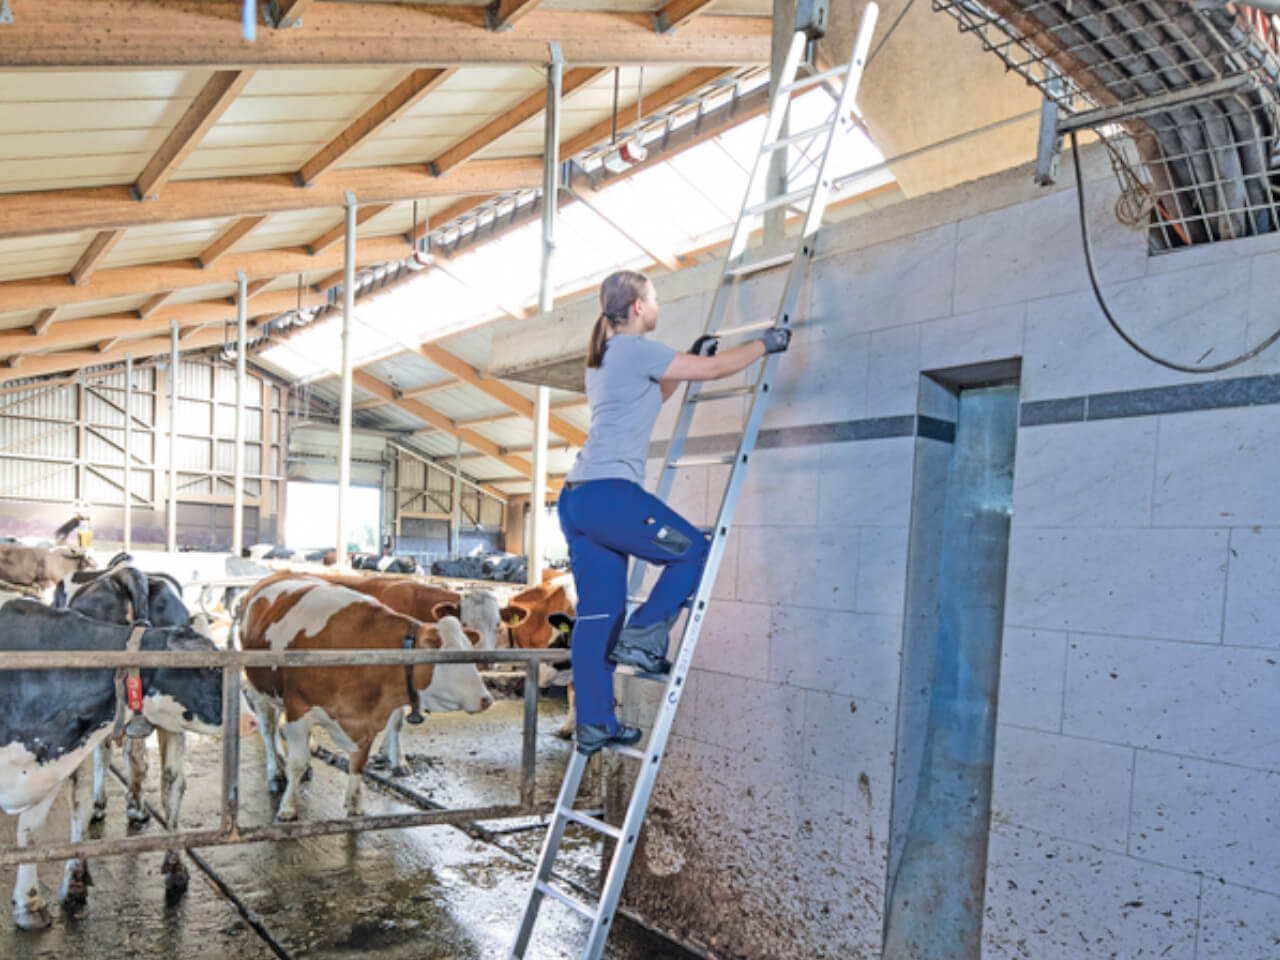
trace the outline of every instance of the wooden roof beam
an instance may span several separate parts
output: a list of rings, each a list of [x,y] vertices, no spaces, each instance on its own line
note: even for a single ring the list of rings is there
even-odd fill
[[[527,97],[498,118],[485,124],[446,150],[428,163],[428,168],[433,176],[439,177],[465,162],[515,128],[545,111],[546,94],[541,90]],[[575,67],[565,71],[562,80],[562,99],[568,97],[573,93],[608,72],[604,69],[589,67]]]
[[[438,411],[416,400],[397,398],[394,389],[384,382],[361,370],[354,370],[353,382],[362,389],[379,397],[455,438],[460,439],[477,450],[486,453],[527,478],[532,478],[532,467],[526,460],[503,454],[499,445],[467,428],[456,428],[451,419]]]
[[[490,31],[500,32],[509,30],[539,4],[542,0],[492,0],[485,9],[485,25]]]
[[[691,20],[714,2],[714,0],[671,0],[664,8],[653,15],[653,22],[654,30],[660,34],[667,34],[674,33],[678,28]]]
[[[133,184],[134,199],[152,198],[177,170],[253,77],[253,70],[223,70],[215,72]],[[132,31],[122,31],[127,41]]]
[[[451,69],[418,69],[411,73],[369,110],[350,124],[345,130],[308,160],[294,176],[299,187],[310,185],[316,178],[332,169],[347,156],[419,102],[448,79],[455,71]]]
[[[57,307],[49,307],[40,311],[35,321],[29,329],[31,334],[35,336],[43,336],[48,330],[50,326],[54,321],[57,310]]]
[[[268,0],[272,23],[277,29],[296,27],[301,25],[301,17],[306,10],[313,5],[314,0]]]
[[[240,217],[229,224],[195,259],[196,266],[203,270],[213,265],[234,246],[268,218],[264,215]]]
[[[138,319],[143,320],[147,319],[173,295],[173,291],[164,291],[151,296],[136,312]]]
[[[0,240],[90,229],[102,230],[245,215],[248,210],[258,214],[344,207],[346,191],[354,192],[361,203],[379,203],[537,187],[541,183],[542,165],[539,157],[517,157],[468,161],[454,170],[448,178],[432,178],[420,164],[346,169],[322,175],[310,189],[297,189],[291,175],[244,176],[172,182],[159,198],[146,203],[134,202],[129,187],[112,186],[20,192],[0,194]]]
[[[156,3],[152,0],[100,0],[93,16],[85,17],[83,0],[43,0],[24,5],[20,15],[0,33],[0,62],[10,69],[190,68],[193,64],[229,71],[266,67],[404,66],[411,69],[430,67],[545,65],[548,41],[560,42],[565,62],[583,66],[646,65],[688,63],[759,65],[769,62],[772,23],[769,16],[700,16],[674,35],[655,34],[650,13],[532,9],[521,18],[519,29],[495,33],[485,29],[485,7],[403,4],[313,3],[306,11],[306,22],[295,29],[264,31],[249,45],[240,36],[242,0]]]
[[[300,247],[282,247],[249,253],[224,255],[215,265],[202,271],[189,259],[133,266],[106,268],[96,271],[82,287],[69,286],[65,274],[0,282],[0,301],[8,309],[41,309],[119,297],[172,292],[188,288],[236,282],[238,271],[254,278],[273,278],[341,265],[343,250],[325,251],[313,257]],[[408,256],[410,249],[399,236],[361,239],[357,249],[357,265],[366,266]]]
[[[419,353],[432,364],[444,370],[465,384],[479,390],[515,412],[532,419],[534,415],[534,403],[501,381],[481,376],[479,372],[464,361],[436,344],[419,345]],[[587,433],[556,416],[549,416],[549,428],[553,433],[579,446],[586,442]]]
[[[111,251],[123,236],[123,229],[101,231],[95,236],[68,275],[69,282],[74,286],[83,286],[88,280],[90,275],[98,265]]]

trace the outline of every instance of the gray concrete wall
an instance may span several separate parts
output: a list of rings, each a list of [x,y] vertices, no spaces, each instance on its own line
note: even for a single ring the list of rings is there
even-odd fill
[[[805,321],[781,367],[761,449],[752,468],[625,900],[645,915],[728,958],[875,958],[880,956],[917,436],[922,371],[1020,356],[1021,395],[983,927],[983,957],[1084,958],[1158,956],[1172,960],[1261,960],[1280,951],[1280,752],[1274,732],[1280,667],[1280,496],[1280,349],[1210,379],[1177,374],[1143,360],[1111,332],[1087,288],[1071,190],[1038,191],[1023,168],[874,213],[824,232],[799,314]],[[1280,324],[1280,238],[1273,235],[1149,259],[1144,238],[1115,224],[1115,189],[1101,157],[1092,156],[1087,196],[1101,273],[1115,312],[1147,345],[1185,362],[1226,358]],[[595,309],[589,300],[560,309],[554,321],[509,326],[492,367],[531,365],[580,352]],[[715,273],[708,267],[665,281],[658,338],[682,349],[697,331]],[[702,470],[685,477],[673,500],[695,520],[708,521],[721,477]],[[765,277],[744,292],[742,315],[769,314],[780,277]],[[628,718],[644,721],[655,693],[634,680],[618,683]],[[722,408],[697,425],[710,449],[737,426]]]

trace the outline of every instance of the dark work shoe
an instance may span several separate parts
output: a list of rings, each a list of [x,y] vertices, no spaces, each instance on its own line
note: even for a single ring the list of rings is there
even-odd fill
[[[640,729],[623,725],[611,735],[604,724],[588,724],[578,723],[576,737],[578,752],[588,756],[605,747],[630,746],[638,742],[643,735]]]
[[[663,621],[642,627],[638,627],[628,624],[621,630],[618,640],[608,659],[615,664],[630,665],[649,673],[664,674],[670,671],[672,665],[665,655],[668,648],[670,630],[682,612],[678,610]]]
[[[632,666],[644,672],[654,674],[668,674],[672,665],[668,658],[656,656],[644,649],[625,647],[620,642],[608,659],[615,664]]]

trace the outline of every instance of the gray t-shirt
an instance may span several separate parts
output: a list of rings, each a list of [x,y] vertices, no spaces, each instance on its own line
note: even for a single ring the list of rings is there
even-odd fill
[[[569,483],[614,478],[631,480],[643,486],[649,440],[662,404],[661,390],[658,381],[677,353],[666,345],[631,334],[616,334],[608,339],[601,368],[587,368],[585,379],[586,392],[591,414],[589,435],[566,479]]]

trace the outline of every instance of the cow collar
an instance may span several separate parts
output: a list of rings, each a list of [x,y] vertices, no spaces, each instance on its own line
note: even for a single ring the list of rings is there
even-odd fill
[[[110,738],[119,743],[124,735],[134,738],[142,738],[150,734],[154,728],[142,713],[142,690],[139,667],[135,666],[117,668],[115,675],[116,707],[114,723]],[[136,652],[140,650],[142,638],[149,625],[144,621],[133,625],[126,643],[125,652]]]
[[[422,723],[424,719],[421,710],[419,693],[413,682],[413,663],[404,664],[406,687],[410,710],[406,719],[411,724],[417,725]],[[416,649],[416,635],[411,633],[403,637],[402,648],[406,650]]]

